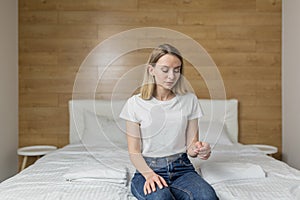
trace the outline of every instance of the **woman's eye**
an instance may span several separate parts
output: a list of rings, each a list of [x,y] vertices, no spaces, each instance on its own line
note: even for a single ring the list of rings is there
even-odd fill
[[[180,73],[180,69],[176,69],[175,68],[174,73]]]
[[[168,71],[168,69],[164,68],[162,68],[162,72],[167,73]]]

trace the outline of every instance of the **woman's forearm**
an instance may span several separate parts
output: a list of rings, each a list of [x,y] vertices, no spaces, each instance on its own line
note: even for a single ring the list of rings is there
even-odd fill
[[[131,161],[135,167],[145,178],[146,180],[148,176],[154,173],[153,171],[148,165],[143,157],[141,153],[129,153]]]
[[[127,124],[127,134],[128,150],[130,158],[131,161],[137,170],[147,179],[148,176],[154,173],[153,171],[148,165],[142,155],[140,133],[139,124],[133,122],[127,121],[126,126]]]
[[[197,152],[193,151],[195,150],[195,144],[198,140],[198,135],[199,137],[198,130],[198,119],[188,120],[187,130],[187,134],[186,132],[187,138],[186,144],[187,146],[187,154],[192,157],[196,157],[197,156]]]

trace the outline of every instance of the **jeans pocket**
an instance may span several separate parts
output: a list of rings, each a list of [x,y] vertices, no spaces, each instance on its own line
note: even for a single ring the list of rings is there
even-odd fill
[[[181,164],[187,167],[193,166],[189,159],[187,158],[182,158],[180,161]]]
[[[152,169],[158,169],[163,168],[167,166],[167,161],[166,163],[165,159],[155,158],[144,158],[148,166]]]
[[[156,161],[150,161],[146,163],[149,164],[147,165],[151,168],[157,168],[157,164]]]
[[[164,162],[159,162],[158,160],[158,162],[154,160],[152,162],[151,160],[148,164],[149,167],[154,170],[158,170],[164,168],[168,167],[166,166],[168,165]]]

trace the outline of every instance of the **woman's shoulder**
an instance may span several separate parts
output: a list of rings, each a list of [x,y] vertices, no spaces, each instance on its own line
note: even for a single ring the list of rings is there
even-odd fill
[[[197,100],[198,99],[196,95],[194,93],[188,92],[182,95],[180,95],[178,96],[184,100]]]
[[[130,97],[129,97],[127,101],[130,102],[130,103],[143,101],[142,97],[141,99],[141,94],[139,93],[140,94],[135,94]]]

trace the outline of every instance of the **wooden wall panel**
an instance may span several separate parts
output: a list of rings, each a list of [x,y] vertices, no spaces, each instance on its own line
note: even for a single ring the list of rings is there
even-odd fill
[[[164,1],[154,0],[114,0],[110,1],[102,0],[21,0],[19,4],[19,124],[19,146],[39,144],[52,144],[60,147],[68,144],[68,102],[74,95],[80,99],[90,98],[109,99],[113,89],[119,78],[135,66],[145,63],[148,57],[149,50],[142,50],[129,53],[114,61],[105,72],[100,84],[97,84],[98,73],[106,67],[96,63],[97,55],[87,68],[79,69],[80,65],[92,49],[102,41],[117,33],[139,27],[161,27],[178,31],[192,38],[204,47],[216,64],[224,82],[227,98],[235,98],[239,100],[239,124],[240,130],[239,141],[245,143],[257,143],[275,145],[280,149],[275,158],[281,158],[281,0],[180,0],[176,1],[168,0]],[[186,61],[185,75],[199,98],[211,98],[207,86],[200,74]],[[147,44],[147,40],[132,38],[128,38],[117,44],[124,46],[133,43]],[[203,72],[210,74],[210,81],[213,86],[217,77],[209,67],[202,67]],[[132,80],[122,85],[124,92],[117,95],[121,98],[132,92],[126,88],[135,81]],[[78,90],[73,94],[74,79],[80,74]],[[214,87],[213,92],[218,95],[222,93],[221,88]],[[108,56],[117,47],[113,47],[106,50]]]
[[[252,11],[256,9],[256,3],[255,1],[243,0],[238,1],[234,0],[227,0],[225,4],[222,0],[211,0],[207,1],[199,0],[201,1],[193,0],[184,0],[176,1],[170,0],[166,1],[162,4],[160,0],[150,0],[152,1],[144,0],[138,0],[138,3],[139,9],[150,11],[155,10],[165,11],[168,10],[176,10],[188,12],[192,11],[203,12],[217,11],[228,12],[236,11],[237,10],[241,12],[242,11]],[[260,6],[264,6],[263,4]]]

